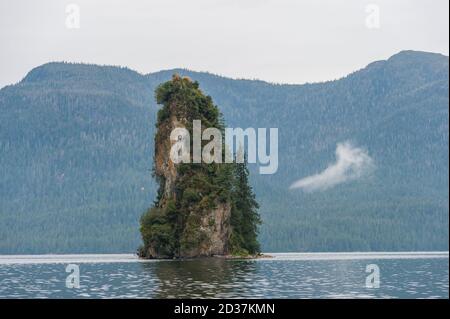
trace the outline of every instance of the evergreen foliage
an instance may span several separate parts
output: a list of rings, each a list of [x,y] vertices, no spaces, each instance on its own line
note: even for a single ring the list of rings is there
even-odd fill
[[[233,230],[231,241],[232,248],[235,254],[243,254],[241,255],[260,253],[260,245],[257,239],[258,233],[258,227],[261,223],[261,220],[258,211],[259,206],[255,198],[252,188],[249,183],[249,173],[245,160],[244,163],[236,163],[235,165],[233,183],[233,205],[231,219],[231,223]]]
[[[216,208],[218,203],[231,203],[231,230],[229,246],[231,254],[247,255],[259,253],[260,247],[257,239],[258,227],[260,220],[257,210],[258,206],[248,180],[248,171],[244,164],[224,163],[214,163],[208,164],[203,163],[181,163],[176,165],[178,179],[175,188],[175,199],[164,201],[163,195],[165,182],[165,177],[158,173],[154,166],[154,175],[160,183],[157,199],[154,206],[142,216],[140,229],[144,244],[138,251],[141,256],[146,257],[150,246],[160,256],[171,258],[181,256],[182,252],[199,246],[207,240],[207,235],[201,227],[201,221],[207,213]],[[192,137],[193,135],[192,121],[200,120],[202,124],[202,129],[213,127],[224,132],[224,121],[217,107],[213,103],[212,98],[203,94],[199,88],[198,82],[193,82],[189,79],[174,75],[172,79],[158,86],[155,92],[157,103],[164,104],[158,112],[157,129],[155,136],[155,148],[159,147],[168,140],[170,133],[170,125],[173,118],[185,125]],[[222,143],[222,155],[225,151],[225,147]],[[215,221],[210,219],[209,223],[213,226]],[[209,141],[201,141],[205,144]]]

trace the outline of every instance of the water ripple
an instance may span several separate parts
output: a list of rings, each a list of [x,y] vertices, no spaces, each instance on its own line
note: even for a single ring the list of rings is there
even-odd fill
[[[42,258],[37,262],[13,262],[11,257],[0,256],[0,298],[449,298],[449,267],[448,254],[437,256],[428,254],[423,258],[409,255],[387,258],[385,254],[371,255],[365,254],[358,260],[354,254],[336,255],[325,254],[313,256],[304,254],[282,254],[270,259],[245,260],[204,259],[180,261],[137,262],[137,258],[127,255],[121,261],[119,255],[104,262],[93,255],[82,258],[78,256],[67,259],[60,257]],[[80,262],[80,288],[66,288],[66,264]],[[380,288],[367,288],[365,284],[367,275],[366,266],[370,263],[376,263],[380,270]]]

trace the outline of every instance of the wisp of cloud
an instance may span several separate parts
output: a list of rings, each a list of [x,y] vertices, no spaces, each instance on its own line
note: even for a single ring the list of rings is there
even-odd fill
[[[349,141],[342,143],[338,143],[335,153],[336,155],[336,162],[330,165],[323,171],[317,174],[303,178],[293,183],[290,187],[290,189],[302,189],[307,192],[322,191],[333,187],[339,184],[360,178],[369,174],[375,167],[373,160],[364,149],[353,146]]]

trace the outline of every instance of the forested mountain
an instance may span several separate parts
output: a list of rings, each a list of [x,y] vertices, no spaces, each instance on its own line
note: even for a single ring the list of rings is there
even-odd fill
[[[257,165],[250,165],[250,177],[259,203],[262,220],[260,239],[263,251],[436,250],[448,250],[449,204],[448,199],[449,181],[448,132],[449,126],[448,57],[425,52],[403,51],[387,60],[373,63],[365,68],[336,81],[301,85],[281,85],[249,80],[234,80],[210,74],[179,70],[170,70],[142,75],[126,68],[64,63],[50,63],[34,68],[20,83],[0,89],[0,253],[132,252],[140,245],[139,218],[155,199],[156,185],[151,176],[157,106],[153,93],[158,84],[170,79],[174,73],[188,76],[201,84],[202,90],[213,98],[231,127],[279,127],[279,169],[275,175],[258,175]],[[367,149],[376,167],[371,175],[321,191],[309,192],[288,188],[297,179],[323,171],[335,158],[336,144],[348,141]]]

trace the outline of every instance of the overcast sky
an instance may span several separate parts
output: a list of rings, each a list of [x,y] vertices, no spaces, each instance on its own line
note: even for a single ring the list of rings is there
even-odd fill
[[[49,61],[65,61],[126,66],[143,73],[178,67],[210,72],[236,78],[256,78],[272,82],[293,83],[314,82],[339,78],[376,60],[385,59],[401,50],[410,49],[437,52],[449,55],[449,0],[212,0],[141,0],[114,1],[72,0],[0,0],[0,87],[20,81],[30,69]],[[66,6],[72,3],[77,4],[80,10],[79,28],[67,28],[77,26],[66,12]],[[376,10],[368,4],[377,4],[379,9],[379,20]]]

